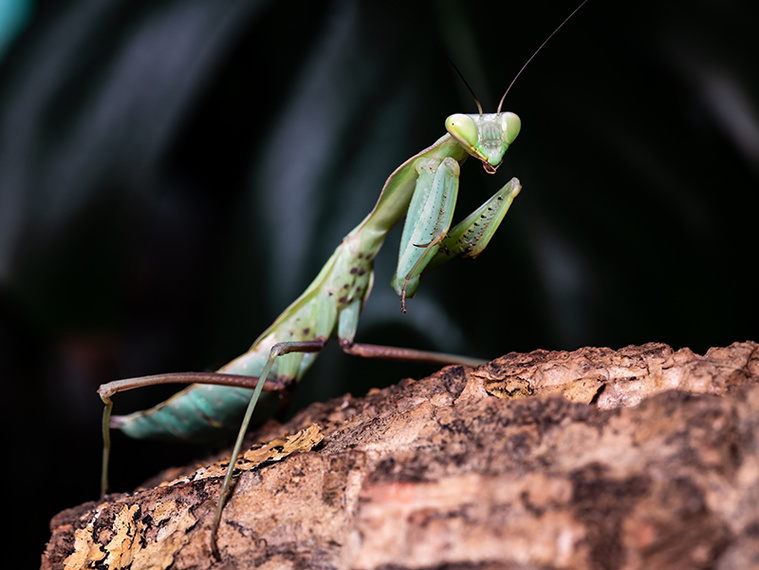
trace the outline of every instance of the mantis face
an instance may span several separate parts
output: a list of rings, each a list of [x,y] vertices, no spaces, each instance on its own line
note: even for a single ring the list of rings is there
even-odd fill
[[[448,133],[460,143],[469,154],[479,159],[488,173],[495,173],[502,160],[503,155],[519,133],[521,126],[521,121],[516,114],[509,112],[504,113],[471,115],[463,114],[454,114],[446,119],[445,124]]]

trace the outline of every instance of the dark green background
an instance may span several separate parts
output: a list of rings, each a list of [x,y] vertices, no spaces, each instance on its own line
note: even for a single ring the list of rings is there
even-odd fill
[[[337,243],[369,210],[394,166],[442,136],[445,116],[476,109],[443,54],[449,53],[490,111],[516,71],[577,3],[566,1],[462,2],[152,1],[90,0],[41,3],[0,64],[0,366],[4,382],[3,414],[8,456],[6,492],[36,564],[53,513],[98,496],[100,442],[98,384],[116,378],[167,371],[212,370],[245,350],[265,326],[308,284]],[[702,352],[710,347],[759,337],[754,275],[759,164],[759,73],[755,62],[757,3],[747,0],[612,3],[591,0],[533,61],[517,82],[504,105],[521,116],[524,128],[495,177],[472,162],[463,169],[459,213],[468,213],[514,175],[525,187],[487,251],[473,263],[458,259],[425,278],[405,317],[389,285],[398,237],[394,234],[378,262],[375,288],[359,328],[358,340],[463,352],[483,357],[536,349],[574,349],[585,345],[622,346],[656,340]],[[360,362],[331,347],[306,378],[298,399],[324,398],[428,373],[426,367]],[[113,490],[128,490],[159,469],[201,454],[204,450],[115,439]],[[148,390],[118,398],[117,412],[153,404],[166,393]]]

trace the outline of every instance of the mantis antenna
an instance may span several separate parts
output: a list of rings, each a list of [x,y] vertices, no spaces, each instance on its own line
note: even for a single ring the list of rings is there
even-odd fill
[[[444,53],[449,62],[460,78],[472,96],[475,102],[478,109],[479,115],[482,116],[483,112],[482,107],[473,89],[468,82],[462,73],[448,55],[447,53]]]
[[[504,93],[500,101],[496,111],[496,115],[499,115],[506,96],[514,84],[521,74],[534,58],[549,41],[582,7],[586,4],[588,0],[583,0],[580,5],[576,7],[542,43],[533,53],[514,77]],[[479,113],[482,114],[481,108]],[[479,109],[479,103],[477,103]]]
[[[559,30],[586,4],[588,0],[583,0],[553,31],[532,54],[514,77],[504,93],[500,101],[495,114],[499,115],[506,96],[518,78],[534,58]],[[478,109],[479,116],[483,115],[482,107],[474,91],[462,73],[448,55],[447,53],[444,53],[449,62],[460,78],[472,96]]]

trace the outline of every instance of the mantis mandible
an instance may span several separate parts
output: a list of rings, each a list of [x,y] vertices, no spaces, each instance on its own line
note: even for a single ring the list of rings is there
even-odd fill
[[[329,340],[335,336],[344,353],[366,357],[476,366],[486,362],[462,356],[354,342],[360,313],[371,291],[374,277],[373,263],[389,231],[405,216],[397,268],[391,284],[401,299],[401,311],[406,312],[406,300],[415,295],[421,275],[456,256],[475,258],[485,249],[522,186],[514,177],[476,210],[451,229],[458,191],[460,166],[470,155],[479,160],[486,171],[495,175],[505,153],[519,133],[522,124],[517,114],[501,111],[507,92],[532,59],[561,27],[585,4],[585,0],[555,29],[519,70],[504,94],[494,114],[484,114],[478,101],[478,114],[453,114],[444,121],[447,133],[430,146],[405,161],[388,178],[373,209],[340,243],[311,284],[255,341],[249,350],[214,373],[175,373],[119,380],[101,386],[98,391],[105,406],[102,425],[104,442],[101,488],[106,493],[111,427],[119,428],[130,437],[185,441],[213,440],[222,431],[240,426],[220,493],[212,534],[212,547],[218,559],[216,535],[231,482],[236,458],[262,391],[286,391],[298,383]],[[148,410],[112,418],[112,395],[121,391],[164,383],[193,383],[166,401]]]

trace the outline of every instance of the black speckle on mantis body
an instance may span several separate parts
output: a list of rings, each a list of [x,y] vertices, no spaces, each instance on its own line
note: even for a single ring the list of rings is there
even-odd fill
[[[231,457],[238,458],[246,430],[262,391],[273,392],[290,389],[301,379],[330,338],[336,337],[343,352],[369,358],[383,358],[476,366],[484,362],[467,357],[401,348],[355,343],[359,315],[375,281],[373,262],[389,231],[405,216],[397,267],[391,283],[401,298],[401,310],[406,311],[406,299],[414,297],[422,274],[456,256],[477,257],[487,246],[521,188],[518,179],[512,178],[480,207],[451,229],[451,224],[458,194],[460,167],[469,156],[474,156],[488,173],[495,174],[507,149],[521,131],[520,117],[510,112],[501,112],[503,97],[495,114],[453,114],[445,122],[447,134],[400,165],[385,182],[375,207],[340,243],[307,289],[257,338],[249,350],[214,373],[165,374],[111,382],[100,387],[99,394],[106,405],[103,420],[104,441],[102,491],[106,491],[111,427],[118,428],[131,437],[184,441],[210,440],[231,430],[239,432]],[[112,397],[117,392],[143,386],[173,382],[193,384],[162,403],[146,411],[111,417]],[[213,531],[213,548],[217,556],[215,536],[234,472],[235,461],[229,462],[219,500]]]

